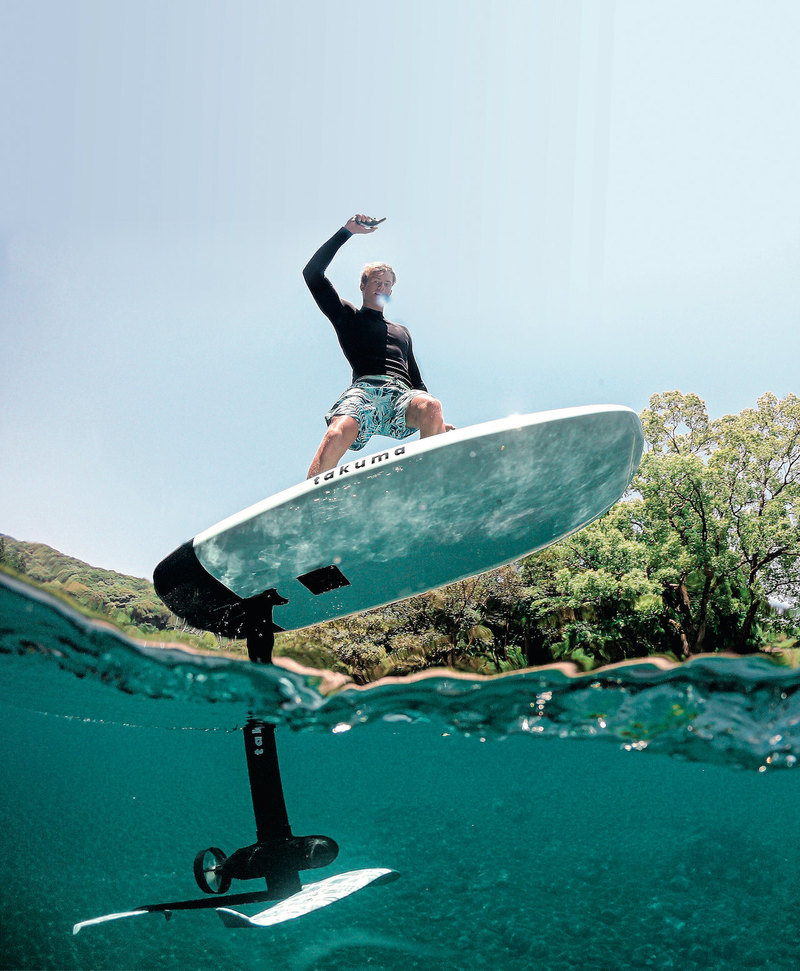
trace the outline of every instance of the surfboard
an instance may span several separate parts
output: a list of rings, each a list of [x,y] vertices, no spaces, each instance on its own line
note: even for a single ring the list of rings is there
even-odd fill
[[[380,452],[348,460],[335,469],[291,487],[199,533],[163,560],[154,571],[155,590],[168,606],[191,625],[232,637],[243,636],[248,606],[260,597],[270,601],[275,631],[296,629],[397,601],[503,565],[571,535],[607,511],[625,492],[638,466],[643,448],[643,432],[636,412],[623,406],[601,405],[506,417],[414,442],[397,442]]]

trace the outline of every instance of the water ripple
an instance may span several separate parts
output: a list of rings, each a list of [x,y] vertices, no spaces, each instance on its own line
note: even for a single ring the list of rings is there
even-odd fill
[[[566,665],[534,669],[494,678],[476,678],[438,671],[357,688],[328,673],[304,671],[296,666],[255,666],[239,659],[134,643],[109,625],[89,620],[54,598],[8,578],[0,577],[0,700],[7,705],[86,719],[185,728],[236,730],[251,713],[298,731],[342,732],[375,722],[404,723],[426,721],[443,731],[489,739],[517,734],[546,739],[607,739],[631,752],[658,752],[685,759],[720,763],[760,770],[795,767],[800,751],[800,671],[780,666],[763,657],[704,656],[678,666],[659,659],[621,665],[583,675]]]

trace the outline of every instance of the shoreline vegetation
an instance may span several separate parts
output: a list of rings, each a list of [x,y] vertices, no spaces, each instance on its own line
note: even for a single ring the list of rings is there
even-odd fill
[[[389,606],[276,637],[275,656],[352,678],[357,684],[444,667],[470,674],[489,675],[565,661],[586,670],[624,661],[658,656],[681,661],[701,653],[750,654],[762,652],[795,667],[800,661],[800,559],[800,398],[764,394],[753,408],[712,421],[699,396],[675,391],[654,395],[641,416],[647,448],[628,493],[606,515],[568,539],[507,566]],[[0,570],[52,593],[93,619],[108,621],[136,640],[246,656],[246,644],[190,628],[159,601],[150,582],[94,567],[38,543],[22,542],[0,534]]]

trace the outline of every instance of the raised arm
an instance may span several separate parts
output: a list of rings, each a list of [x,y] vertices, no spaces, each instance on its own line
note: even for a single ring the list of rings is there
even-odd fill
[[[325,275],[325,271],[342,245],[354,234],[365,234],[374,232],[377,227],[363,224],[370,218],[361,213],[353,217],[325,243],[317,250],[303,270],[303,277],[315,301],[324,314],[330,319],[337,315],[344,306],[352,306],[341,300],[333,286]]]

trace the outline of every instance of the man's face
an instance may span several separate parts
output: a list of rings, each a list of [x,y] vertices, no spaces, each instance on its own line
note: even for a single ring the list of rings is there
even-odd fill
[[[370,309],[382,311],[388,299],[391,295],[393,286],[393,276],[391,272],[384,270],[376,270],[371,273],[367,280],[361,287],[363,298],[363,305]]]

